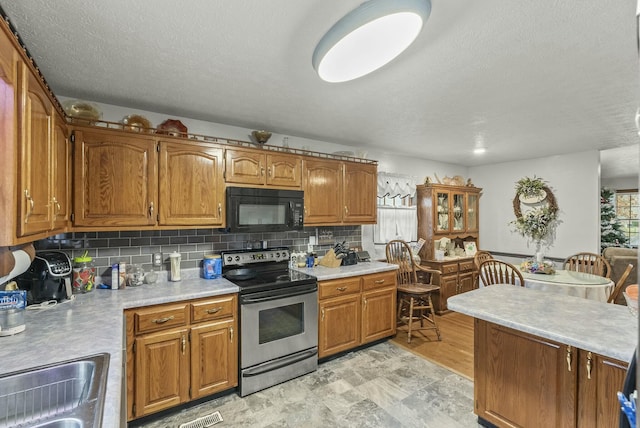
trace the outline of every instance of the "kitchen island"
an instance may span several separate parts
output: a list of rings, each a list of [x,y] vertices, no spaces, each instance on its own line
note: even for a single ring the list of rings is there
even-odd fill
[[[638,322],[625,306],[608,304],[570,296],[506,285],[493,285],[452,297],[448,301],[448,308],[474,317],[474,410],[482,424],[487,422],[502,427],[537,426],[617,426],[618,406],[615,392],[621,390],[626,368],[634,353],[637,344]]]

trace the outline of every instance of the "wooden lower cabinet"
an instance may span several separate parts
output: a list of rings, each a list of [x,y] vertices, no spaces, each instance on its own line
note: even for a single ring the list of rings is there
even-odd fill
[[[344,278],[319,282],[319,357],[321,358],[351,349],[366,343],[394,335],[396,331],[396,277],[394,271],[382,273]]]
[[[502,326],[475,319],[475,346],[474,383],[475,413],[481,418],[499,427],[618,427],[618,402],[615,393],[622,389],[627,364],[563,344]]]
[[[448,298],[474,289],[476,284],[477,272],[472,258],[464,258],[460,259],[442,261],[428,260],[423,260],[421,264],[426,267],[440,271],[441,273],[439,280],[440,291],[436,292],[433,298],[434,307],[437,314],[441,315],[449,312],[447,304]]]
[[[127,419],[132,420],[237,386],[238,382],[237,357],[237,295],[225,295],[189,301],[125,310],[127,350],[126,360],[127,382]]]

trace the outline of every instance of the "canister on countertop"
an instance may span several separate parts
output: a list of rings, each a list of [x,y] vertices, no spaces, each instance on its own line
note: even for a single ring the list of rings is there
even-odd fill
[[[181,254],[175,251],[169,255],[170,260],[170,281],[174,282],[181,280],[181,265],[180,267],[181,259]]]
[[[203,265],[203,278],[208,279],[215,279],[221,277],[222,264],[222,260],[220,254],[210,254],[204,256]]]
[[[25,322],[24,317],[27,300],[27,290],[10,290],[6,291],[0,291],[0,336],[7,336],[16,334],[25,330]]]
[[[92,291],[94,287],[96,269],[93,264],[92,257],[88,257],[88,251],[85,251],[83,255],[74,258],[72,292],[75,293],[84,293]]]

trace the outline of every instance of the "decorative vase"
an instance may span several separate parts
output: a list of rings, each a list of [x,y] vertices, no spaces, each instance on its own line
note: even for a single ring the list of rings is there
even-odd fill
[[[535,261],[539,263],[542,263],[544,259],[544,255],[542,251],[541,250],[541,244],[537,242],[535,256]]]

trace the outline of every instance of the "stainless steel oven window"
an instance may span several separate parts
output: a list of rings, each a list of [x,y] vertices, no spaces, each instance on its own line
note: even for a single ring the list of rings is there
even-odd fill
[[[282,339],[300,334],[304,332],[304,303],[298,303],[290,305],[277,307],[260,311],[258,321],[259,327],[258,340],[259,344],[262,344]]]
[[[310,293],[254,303],[240,305],[241,319],[241,353],[240,364],[243,369],[257,364],[317,346],[318,340],[318,311],[317,290]],[[304,325],[302,329],[289,326],[285,327],[285,333],[270,333],[274,335],[280,334],[285,337],[275,340],[261,343],[259,338],[261,330],[260,314],[273,309],[279,309],[302,304],[304,316],[300,320]],[[293,330],[299,330],[299,334],[287,335]],[[278,327],[277,323],[272,326]]]

